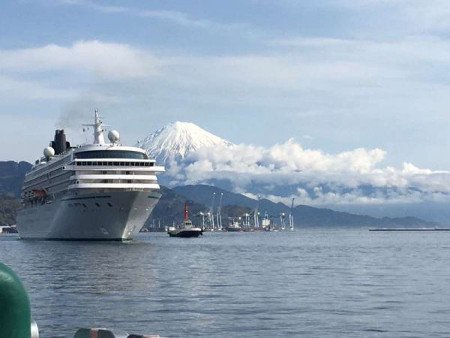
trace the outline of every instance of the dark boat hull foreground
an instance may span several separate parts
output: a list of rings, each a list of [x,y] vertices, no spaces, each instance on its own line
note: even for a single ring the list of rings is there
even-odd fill
[[[200,229],[177,229],[175,230],[169,230],[168,233],[170,237],[190,238],[195,237],[199,237],[204,232]]]

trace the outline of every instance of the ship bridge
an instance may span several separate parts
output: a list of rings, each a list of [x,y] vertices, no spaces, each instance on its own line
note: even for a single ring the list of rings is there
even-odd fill
[[[63,169],[74,172],[70,179],[69,189],[97,188],[104,189],[129,189],[133,190],[142,189],[159,189],[156,174],[164,171],[164,167],[155,165],[155,160],[149,159],[146,153],[141,148],[127,147],[121,147],[117,146],[102,150],[95,150],[89,149],[75,152],[73,161]]]

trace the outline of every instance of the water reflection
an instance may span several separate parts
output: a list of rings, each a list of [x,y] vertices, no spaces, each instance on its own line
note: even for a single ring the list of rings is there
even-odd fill
[[[40,326],[42,337],[67,337],[74,333],[77,327],[99,326],[146,333],[158,333],[164,336],[300,336],[415,336],[450,335],[447,300],[450,296],[450,269],[446,266],[450,251],[450,234],[435,234],[371,233],[359,230],[305,229],[294,233],[251,233],[223,234],[207,233],[203,238],[193,239],[170,238],[163,234],[144,234],[133,243],[103,242],[60,242],[18,241],[9,237],[0,237],[0,260],[14,268],[30,291],[34,317]]]

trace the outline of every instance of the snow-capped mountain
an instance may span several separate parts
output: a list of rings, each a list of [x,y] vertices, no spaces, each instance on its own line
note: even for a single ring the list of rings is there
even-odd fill
[[[166,172],[159,177],[160,184],[170,187],[203,184],[211,185],[233,192],[246,192],[247,196],[258,196],[290,205],[293,197],[299,203],[318,206],[324,206],[347,212],[358,212],[364,209],[365,213],[373,215],[406,216],[402,210],[413,210],[409,215],[439,221],[434,214],[440,214],[448,218],[442,210],[447,210],[450,199],[450,171],[435,171],[419,168],[410,163],[405,163],[402,168],[382,167],[386,152],[379,148],[373,149],[360,148],[336,154],[329,154],[319,150],[305,148],[293,139],[267,147],[244,144],[233,144],[204,130],[192,123],[184,122],[174,122],[151,134],[138,143],[139,147],[146,149],[150,156],[166,168]],[[436,206],[436,200],[444,207],[437,206],[438,211],[429,216],[431,208]],[[386,213],[388,207],[392,207],[392,212]],[[383,211],[377,211],[381,205]]]
[[[232,143],[212,134],[192,123],[178,121],[169,124],[149,135],[137,144],[140,147],[146,149],[150,157],[155,158],[160,163],[165,164],[169,158],[177,160],[185,158],[188,153],[196,151],[201,148],[207,147],[224,146],[231,146]]]

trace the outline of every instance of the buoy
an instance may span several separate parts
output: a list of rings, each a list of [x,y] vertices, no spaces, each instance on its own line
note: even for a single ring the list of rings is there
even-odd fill
[[[32,328],[31,325],[31,316],[29,299],[26,290],[18,277],[12,269],[0,262],[0,333],[1,337],[16,338],[32,338],[36,337],[36,327]],[[33,336],[32,335],[32,330],[34,331]]]

